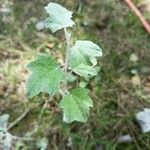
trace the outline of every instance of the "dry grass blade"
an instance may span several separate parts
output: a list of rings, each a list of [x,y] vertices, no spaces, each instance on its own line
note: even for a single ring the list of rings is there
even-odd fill
[[[15,126],[22,120],[23,120],[28,113],[29,113],[30,109],[29,107],[23,114],[20,115],[22,116],[20,116],[13,122],[8,126],[8,130],[10,130]]]

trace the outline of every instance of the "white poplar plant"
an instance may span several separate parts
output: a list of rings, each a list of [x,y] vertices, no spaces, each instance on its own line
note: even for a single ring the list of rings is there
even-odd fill
[[[29,97],[33,97],[41,92],[47,93],[51,96],[53,96],[59,92],[61,93],[62,97],[59,104],[60,107],[63,111],[63,122],[70,123],[74,121],[86,122],[89,114],[90,107],[93,107],[93,103],[92,99],[88,96],[88,89],[84,88],[80,88],[80,87],[69,90],[67,84],[67,80],[70,73],[74,73],[82,77],[86,78],[92,76],[96,76],[97,74],[95,67],[97,63],[96,57],[102,57],[102,51],[100,47],[91,41],[85,40],[80,40],[76,41],[75,45],[71,46],[70,42],[71,34],[67,30],[68,27],[73,27],[75,24],[72,19],[73,12],[70,11],[60,5],[56,3],[50,2],[45,8],[45,9],[49,16],[44,22],[45,27],[51,30],[53,33],[61,29],[65,30],[64,31],[64,35],[66,40],[66,49],[65,64],[63,68],[60,67],[57,62],[53,59],[51,55],[43,54],[38,55],[36,60],[28,64],[27,68],[32,72],[31,76],[27,79],[27,93]]]

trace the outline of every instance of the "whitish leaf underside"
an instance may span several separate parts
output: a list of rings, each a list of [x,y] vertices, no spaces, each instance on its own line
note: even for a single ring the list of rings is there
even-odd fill
[[[53,33],[60,29],[68,27],[72,27],[75,23],[71,20],[72,16],[73,13],[60,5],[55,3],[49,3],[45,8],[46,11],[49,15],[49,17],[44,21],[45,27],[50,29]]]

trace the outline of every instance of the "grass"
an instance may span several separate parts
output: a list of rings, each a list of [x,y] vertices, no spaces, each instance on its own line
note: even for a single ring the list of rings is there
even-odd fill
[[[134,150],[145,150],[149,149],[150,143],[150,134],[142,134],[135,120],[135,114],[144,107],[150,107],[149,103],[136,93],[136,88],[132,85],[131,78],[132,77],[131,68],[135,65],[129,61],[130,55],[133,53],[139,57],[139,61],[137,65],[141,79],[148,78],[145,74],[140,71],[142,67],[149,66],[150,62],[149,55],[150,57],[150,40],[149,36],[145,31],[137,18],[128,9],[124,4],[117,0],[99,1],[88,1],[82,5],[79,5],[73,1],[61,1],[60,3],[69,8],[75,12],[74,18],[77,25],[73,33],[73,42],[77,39],[88,39],[94,41],[102,47],[104,55],[103,56],[99,63],[101,69],[97,77],[87,81],[80,79],[79,82],[84,81],[91,90],[90,94],[94,101],[94,107],[91,111],[89,119],[86,124],[78,123],[66,124],[62,122],[62,118],[60,110],[58,109],[57,102],[60,97],[56,96],[54,101],[53,101],[48,104],[48,108],[41,113],[41,109],[43,108],[44,101],[49,98],[47,95],[42,94],[32,99],[28,100],[25,94],[25,83],[28,73],[24,66],[31,60],[35,58],[36,55],[39,51],[45,53],[50,52],[58,58],[59,50],[64,52],[63,38],[60,31],[54,36],[48,31],[38,32],[35,28],[35,24],[37,20],[42,20],[45,15],[42,7],[47,3],[41,0],[42,1],[34,1],[30,2],[18,1],[13,5],[14,9],[9,20],[6,22],[0,21],[1,26],[0,30],[2,35],[0,43],[0,74],[4,80],[0,82],[3,86],[3,91],[0,98],[1,114],[6,113],[10,113],[10,122],[16,119],[26,108],[31,107],[32,109],[31,113],[24,118],[19,124],[12,129],[11,134],[22,136],[29,132],[33,131],[37,125],[39,126],[38,130],[33,135],[33,137],[42,138],[47,137],[49,141],[49,149],[82,149],[101,149],[101,147],[107,150],[119,150],[123,149]],[[129,134],[133,137],[134,141],[128,144],[120,144],[115,141],[119,136],[125,134]],[[47,48],[47,43],[54,44],[53,48]],[[26,147],[32,144],[26,143]],[[27,11],[32,8],[31,12]]]

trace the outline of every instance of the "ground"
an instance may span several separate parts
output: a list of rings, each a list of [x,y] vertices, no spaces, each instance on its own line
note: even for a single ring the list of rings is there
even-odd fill
[[[64,37],[62,31],[53,34],[48,30],[38,31],[35,27],[36,23],[45,19],[46,15],[43,7],[50,1],[38,0],[27,1],[19,0],[12,3],[2,0],[4,4],[9,5],[12,10],[11,14],[6,15],[0,14],[1,19],[0,22],[0,114],[10,114],[10,122],[12,122],[29,108],[30,110],[26,117],[13,127],[10,131],[13,135],[21,137],[31,133],[31,136],[37,139],[47,138],[48,142],[48,149],[68,149],[79,150],[92,149],[99,150],[103,149],[110,150],[146,150],[150,149],[150,133],[142,133],[135,119],[135,115],[145,107],[150,107],[150,39],[149,35],[145,30],[139,20],[122,1],[116,0],[92,0],[66,1],[64,0],[56,1],[74,12],[74,18],[76,25],[72,31],[72,42],[78,39],[86,39],[91,40],[98,44],[103,49],[103,56],[99,61],[98,66],[100,67],[99,74],[94,78],[87,81],[81,78],[73,83],[87,86],[90,90],[90,94],[94,102],[94,106],[91,110],[88,122],[84,123],[79,123],[75,122],[70,124],[63,123],[62,118],[62,113],[58,106],[57,102],[61,98],[58,94],[52,101],[47,104],[44,110],[45,102],[49,98],[48,95],[41,94],[31,99],[27,98],[25,90],[25,82],[29,75],[26,65],[35,58],[38,53],[51,53],[61,63],[63,63],[63,56],[65,48]],[[118,136],[128,134],[133,137],[133,142],[125,144],[121,144],[117,142]],[[33,149],[33,142],[25,142],[23,145],[24,149]],[[135,1],[137,5],[139,1]]]

